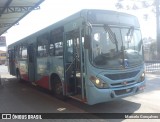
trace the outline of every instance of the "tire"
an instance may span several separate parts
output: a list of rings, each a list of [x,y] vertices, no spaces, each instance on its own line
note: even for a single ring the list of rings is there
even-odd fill
[[[63,87],[61,81],[58,77],[56,77],[53,79],[54,83],[53,86],[54,84],[53,90],[55,97],[62,100],[65,100],[65,96],[63,94]]]

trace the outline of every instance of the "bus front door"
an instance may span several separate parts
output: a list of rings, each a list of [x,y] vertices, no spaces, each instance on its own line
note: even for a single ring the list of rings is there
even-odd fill
[[[33,82],[35,79],[35,58],[34,53],[35,55],[34,46],[33,44],[30,44],[27,49],[29,50],[27,50],[28,52],[28,73],[29,81]]]
[[[81,33],[80,29],[76,29],[78,30],[71,31],[66,33],[65,36],[65,47],[64,56],[65,74],[65,81],[67,88],[67,95],[73,98],[79,99],[83,101],[85,98],[85,85],[83,75],[82,75],[84,71],[83,63],[84,63],[82,56],[82,40]]]

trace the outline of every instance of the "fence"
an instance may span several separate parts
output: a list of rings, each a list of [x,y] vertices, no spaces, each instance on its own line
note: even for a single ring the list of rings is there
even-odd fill
[[[156,44],[155,42],[153,46],[153,44],[148,47],[149,48],[144,48],[144,53],[145,65],[146,73],[156,73],[160,74],[160,59],[156,50]]]
[[[160,60],[157,60],[153,61],[145,61],[146,74],[147,73],[160,73]]]

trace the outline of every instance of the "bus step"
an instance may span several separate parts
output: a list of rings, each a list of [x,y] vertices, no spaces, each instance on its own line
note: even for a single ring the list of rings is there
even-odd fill
[[[68,96],[70,97],[77,100],[82,101],[82,98],[80,94],[76,95]]]
[[[79,101],[85,103],[87,103],[86,98],[84,99],[82,99],[81,95],[78,95],[74,96],[68,96],[71,98]]]
[[[70,96],[74,96],[78,94],[74,92],[73,92],[68,92],[67,95]]]

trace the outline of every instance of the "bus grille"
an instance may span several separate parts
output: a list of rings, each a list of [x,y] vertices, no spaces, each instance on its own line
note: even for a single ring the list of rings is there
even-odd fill
[[[139,73],[139,70],[137,71],[125,73],[115,74],[105,74],[105,76],[112,80],[116,80],[125,79],[129,78],[134,77]]]
[[[124,85],[124,82],[116,83],[112,83],[111,85],[115,87],[126,86],[126,85],[130,85],[136,82],[134,81],[136,80],[131,80],[133,81],[126,81]]]
[[[115,90],[115,94],[117,95],[121,95],[125,94],[130,93],[133,91],[133,88],[128,88],[130,89],[117,90]]]

